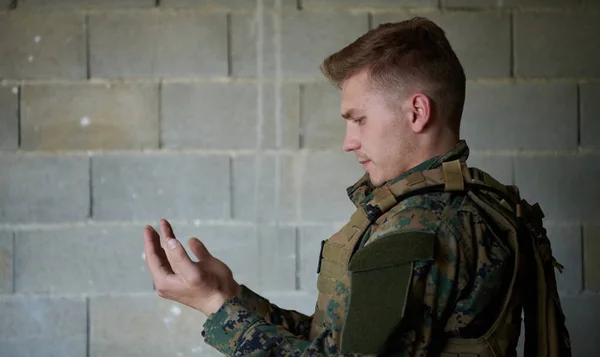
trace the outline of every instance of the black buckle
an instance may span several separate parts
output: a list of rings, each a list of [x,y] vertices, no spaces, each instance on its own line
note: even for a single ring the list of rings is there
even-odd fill
[[[321,240],[321,247],[319,255],[317,271],[317,274],[319,274],[321,269],[321,264],[323,256],[323,252],[325,241],[324,239],[322,242]]]

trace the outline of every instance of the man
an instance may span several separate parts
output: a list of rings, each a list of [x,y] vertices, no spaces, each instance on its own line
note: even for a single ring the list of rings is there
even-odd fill
[[[199,240],[191,238],[188,245],[200,262],[192,262],[167,221],[161,220],[162,240],[154,229],[146,226],[145,241],[147,261],[159,295],[199,310],[208,316],[203,333],[206,342],[228,356],[372,356],[377,355],[422,356],[490,356],[514,354],[521,324],[521,305],[516,272],[521,263],[511,218],[520,215],[521,207],[503,208],[495,196],[467,193],[464,182],[470,175],[465,163],[469,152],[466,142],[460,139],[459,129],[465,96],[465,74],[442,29],[423,17],[398,23],[381,25],[325,60],[322,67],[324,74],[342,90],[341,116],[347,121],[343,150],[354,151],[366,174],[347,191],[357,210],[348,224],[324,243],[319,263],[319,296],[314,314],[309,316],[279,308],[234,280],[230,268],[211,255]],[[518,202],[515,193],[495,184],[510,202]],[[498,216],[490,208],[506,211]],[[441,185],[446,189],[426,191]]]

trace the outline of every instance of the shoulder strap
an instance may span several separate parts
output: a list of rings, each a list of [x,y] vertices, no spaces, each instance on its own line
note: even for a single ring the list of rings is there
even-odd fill
[[[431,192],[474,191],[483,191],[492,195],[500,201],[503,206],[515,213],[519,202],[518,191],[514,186],[505,186],[483,171],[476,168],[469,168],[466,163],[456,160],[449,162],[444,162],[439,168],[416,172],[397,182],[389,186],[389,190],[396,198],[396,202],[411,196]]]

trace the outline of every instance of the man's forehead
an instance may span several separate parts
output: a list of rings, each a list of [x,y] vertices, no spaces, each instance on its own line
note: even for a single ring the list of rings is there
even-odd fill
[[[370,94],[366,91],[363,92],[354,94],[354,93],[343,94],[340,106],[340,114],[344,117],[359,115],[364,109],[366,105],[369,100]]]
[[[370,93],[373,89],[369,77],[365,72],[361,72],[344,80],[341,85],[342,97],[349,99],[355,99]]]

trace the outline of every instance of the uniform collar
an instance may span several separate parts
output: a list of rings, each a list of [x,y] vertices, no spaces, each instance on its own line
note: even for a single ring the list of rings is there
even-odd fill
[[[379,187],[395,183],[403,179],[407,176],[413,173],[436,168],[440,166],[443,162],[452,161],[457,159],[462,162],[466,161],[469,155],[469,148],[465,140],[460,140],[457,144],[444,154],[440,156],[433,157],[420,163],[393,179],[380,185]],[[371,182],[367,173],[365,173],[355,184],[347,188],[347,193],[352,202],[357,206],[364,204],[370,201],[378,187],[375,187]]]

